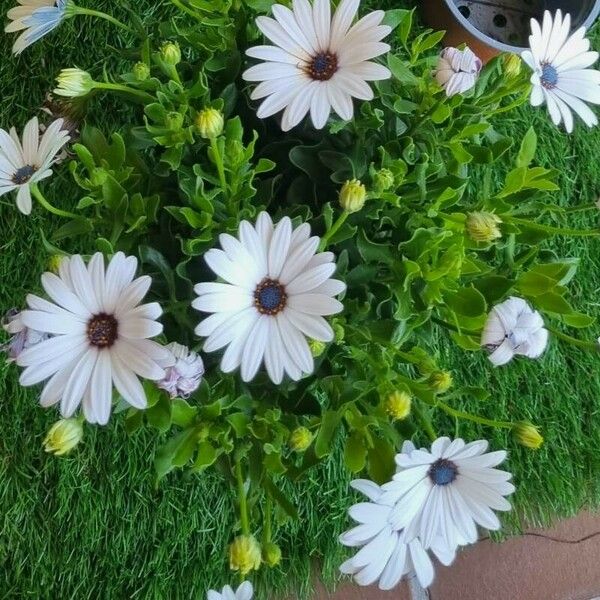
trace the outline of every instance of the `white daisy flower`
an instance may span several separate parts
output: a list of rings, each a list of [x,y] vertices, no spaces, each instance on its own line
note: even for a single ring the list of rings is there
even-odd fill
[[[316,253],[321,239],[311,235],[310,225],[304,223],[294,230],[290,218],[284,217],[275,228],[267,212],[261,212],[254,227],[246,221],[241,221],[238,239],[224,233],[219,238],[223,250],[211,249],[205,255],[205,261],[215,274],[227,283],[209,282],[196,284],[195,291],[199,297],[192,302],[193,307],[202,312],[214,313],[200,323],[196,330],[196,335],[208,337],[204,345],[204,351],[211,352],[227,346],[221,362],[223,372],[231,372],[240,367],[243,381],[252,381],[263,361],[271,381],[279,385],[286,372],[293,381],[314,370],[314,361],[306,337],[323,342],[331,342],[334,336],[332,328],[323,317],[341,312],[344,306],[333,297],[345,291],[345,283],[331,278],[335,270],[334,255],[330,252]]]
[[[432,443],[431,452],[423,449],[396,455],[396,463],[401,469],[390,482],[381,487],[384,492],[380,499],[381,504],[393,505],[389,518],[389,524],[394,531],[404,529],[405,540],[410,541],[418,537],[426,550],[438,546],[451,550],[462,544],[473,543],[477,540],[477,524],[489,530],[500,529],[500,522],[493,510],[506,511],[511,509],[511,504],[503,497],[514,492],[515,488],[510,482],[511,474],[494,468],[506,458],[506,451],[486,453],[489,442],[482,440],[466,444],[461,438],[453,441],[443,436]]]
[[[403,576],[414,572],[422,587],[429,587],[434,580],[434,567],[429,555],[418,538],[407,542],[403,530],[395,530],[390,523],[394,503],[383,503],[382,498],[384,491],[380,486],[368,480],[356,480],[350,483],[352,487],[366,496],[371,501],[357,504],[350,508],[349,514],[359,525],[341,535],[340,542],[348,547],[361,547],[357,554],[340,566],[340,571],[345,574],[353,575],[357,584],[365,586],[377,583],[380,589],[389,590],[398,585]],[[448,566],[454,561],[456,554],[456,547],[446,548],[438,537],[432,545],[431,550],[442,564]],[[410,452],[415,449],[411,442],[404,442],[402,452]]]
[[[19,378],[22,386],[31,386],[47,380],[39,400],[44,408],[59,403],[62,417],[70,418],[81,404],[85,418],[91,423],[106,424],[111,413],[113,384],[126,402],[140,410],[147,406],[146,396],[138,377],[154,380],[164,379],[165,371],[160,365],[172,355],[164,347],[148,339],[162,333],[162,325],[156,321],[163,311],[158,303],[139,304],[148,291],[152,278],[144,276],[134,279],[138,259],[119,252],[111,259],[106,269],[102,253],[96,253],[86,267],[80,255],[61,261],[58,276],[49,272],[43,274],[41,280],[44,289],[52,301],[31,294],[26,298],[30,309],[22,312],[21,319],[25,326],[51,335],[52,337],[20,353],[16,364],[26,367]]]
[[[53,122],[45,131],[40,140],[40,128],[37,117],[33,117],[24,128],[22,144],[14,128],[10,128],[10,134],[0,128],[0,196],[14,190],[18,190],[16,202],[19,209],[23,214],[30,215],[32,204],[30,186],[52,175],[51,167],[56,161],[57,155],[70,138],[67,132],[62,129],[63,120],[59,119]]]
[[[157,382],[158,387],[167,391],[172,399],[179,397],[182,398],[187,398],[199,388],[205,370],[203,360],[196,352],[190,351],[188,347],[177,343],[171,343],[165,347],[172,354],[171,361],[172,366],[167,366],[165,373],[165,378]]]
[[[220,593],[210,589],[207,593],[207,600],[252,600],[253,596],[253,587],[251,583],[246,581],[239,586],[235,592],[233,590],[230,585],[226,585]]]
[[[490,351],[489,359],[496,367],[509,363],[515,355],[521,355],[534,359],[540,357],[546,349],[548,341],[548,330],[544,328],[544,322],[539,312],[532,309],[526,301],[520,298],[512,297],[495,306],[490,313],[482,333],[481,345]]]
[[[563,121],[567,132],[572,132],[574,127],[573,110],[590,127],[598,124],[597,116],[585,103],[600,104],[600,72],[589,67],[597,61],[599,54],[595,51],[590,51],[590,41],[585,38],[586,30],[583,26],[570,36],[571,16],[567,13],[563,19],[561,10],[557,10],[553,19],[550,11],[545,11],[542,26],[535,19],[531,20],[532,33],[529,38],[530,50],[525,50],[521,56],[534,72],[531,78],[533,86],[530,101],[533,106],[539,106],[545,102],[553,122],[557,126]]]
[[[5,28],[5,32],[12,32],[23,31],[14,43],[12,51],[17,55],[60,25],[65,18],[68,4],[68,0],[18,0],[19,5],[10,9],[6,15],[11,22]]]
[[[314,0],[312,7],[308,0],[293,0],[291,9],[276,3],[272,8],[274,19],[260,15],[256,21],[258,28],[274,45],[257,46],[247,50],[248,56],[265,61],[246,70],[242,76],[246,81],[261,82],[250,95],[253,100],[265,98],[258,111],[259,118],[266,118],[284,109],[281,128],[286,132],[299,123],[309,111],[314,128],[324,128],[332,109],[345,121],[353,117],[353,98],[370,101],[375,96],[367,82],[388,79],[391,75],[389,69],[371,60],[389,51],[391,46],[380,41],[391,32],[391,27],[381,24],[385,14],[382,10],[370,13],[352,25],[361,0],[342,0],[332,18],[330,0]]]
[[[447,97],[451,97],[458,94],[462,94],[474,87],[483,65],[482,61],[474,54],[470,48],[466,47],[462,50],[452,47],[447,47],[442,52],[438,60],[437,68],[434,72],[435,79],[445,90]]]

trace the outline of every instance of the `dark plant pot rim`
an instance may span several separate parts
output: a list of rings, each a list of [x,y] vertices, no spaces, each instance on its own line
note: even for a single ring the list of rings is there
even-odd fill
[[[525,47],[514,46],[499,41],[485,34],[472,25],[460,12],[452,0],[442,0],[446,5],[460,25],[476,38],[487,45],[500,51],[519,54],[523,51],[529,49]],[[585,26],[588,30],[598,17],[600,13],[600,0],[596,0],[590,9],[588,17],[578,26]]]

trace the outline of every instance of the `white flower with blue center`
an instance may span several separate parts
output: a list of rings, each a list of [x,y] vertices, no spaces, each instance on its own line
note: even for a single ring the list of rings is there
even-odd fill
[[[332,17],[331,0],[293,0],[291,8],[278,4],[272,6],[273,18],[259,16],[256,21],[258,28],[275,45],[260,45],[247,50],[247,56],[265,61],[246,70],[242,76],[248,82],[260,82],[250,95],[253,100],[264,99],[257,113],[261,119],[283,111],[281,126],[285,132],[299,124],[308,112],[315,128],[320,129],[325,126],[332,110],[346,121],[353,117],[353,98],[370,101],[375,95],[367,82],[388,79],[391,75],[388,68],[371,60],[390,51],[390,46],[382,41],[391,31],[391,27],[381,24],[386,12],[381,10],[372,12],[353,24],[361,0],[341,0]]]
[[[330,252],[317,252],[320,241],[319,237],[311,235],[310,226],[305,223],[294,229],[290,218],[284,217],[275,227],[268,213],[262,212],[258,217],[255,227],[245,220],[240,223],[238,239],[226,233],[219,236],[222,249],[211,249],[203,256],[209,267],[223,281],[199,283],[194,287],[198,297],[191,304],[196,310],[212,314],[201,322],[196,329],[196,334],[207,338],[203,350],[209,353],[226,347],[221,363],[223,372],[231,372],[240,367],[242,379],[247,382],[254,378],[263,362],[270,378],[276,385],[282,382],[285,372],[294,381],[314,371],[314,362],[307,338],[323,342],[331,342],[334,337],[333,329],[323,317],[342,312],[343,306],[334,296],[342,293],[346,287],[343,282],[331,278],[335,271],[334,255]]]
[[[214,590],[209,590],[207,593],[207,600],[252,600],[254,591],[251,583],[247,581],[244,581],[235,592],[231,586],[227,585],[223,588],[221,592],[218,592]]]
[[[35,116],[26,125],[24,129],[22,143],[19,139],[15,129],[11,128],[9,133],[0,128],[0,196],[17,189],[17,206],[22,213],[27,215],[31,213],[32,203],[30,187],[42,180],[52,175],[51,166],[57,161],[57,155],[70,138],[68,132],[63,129],[63,120],[59,119],[51,123],[40,138],[40,128],[38,120]]]
[[[23,31],[13,45],[13,53],[17,55],[60,25],[67,15],[68,0],[18,0],[19,5],[8,10],[7,16],[11,21],[5,28],[5,32],[14,32]]]
[[[535,19],[531,20],[532,33],[529,39],[530,49],[522,52],[522,58],[534,72],[531,78],[533,86],[530,101],[533,106],[539,106],[545,102],[553,122],[556,126],[563,122],[567,132],[572,133],[574,126],[573,110],[590,128],[598,124],[598,118],[586,103],[600,104],[600,72],[589,68],[598,60],[599,54],[595,51],[590,51],[590,41],[585,38],[586,30],[583,26],[570,36],[571,16],[567,13],[563,19],[561,10],[557,10],[554,19],[549,11],[545,11],[542,26]]]

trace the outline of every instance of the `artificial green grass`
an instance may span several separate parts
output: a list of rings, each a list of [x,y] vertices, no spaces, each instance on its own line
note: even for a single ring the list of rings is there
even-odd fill
[[[41,443],[47,428],[56,418],[56,413],[39,408],[36,390],[24,390],[17,384],[17,369],[0,361],[0,598],[204,598],[206,589],[235,580],[226,568],[225,551],[236,519],[233,493],[220,476],[211,472],[198,476],[175,473],[155,491],[152,461],[158,442],[150,431],[128,437],[118,417],[105,428],[87,428],[84,443],[70,458],[58,459],[44,454]],[[516,475],[515,511],[504,519],[508,530],[517,531],[523,519],[538,523],[575,512],[584,505],[599,506],[600,378],[598,357],[553,341],[549,350],[539,362],[516,361],[511,367],[495,370],[481,353],[466,353],[439,338],[440,363],[452,369],[457,382],[488,387],[494,392],[487,401],[455,400],[455,407],[498,419],[529,419],[543,427],[546,443],[538,453],[517,446],[507,433],[452,420],[438,413],[434,423],[440,431],[490,439],[493,447],[510,449],[508,468]],[[311,590],[311,564],[320,563],[325,581],[332,582],[345,552],[337,543],[337,535],[349,525],[344,512],[353,500],[339,454],[312,471],[290,492],[300,511],[300,520],[283,526],[277,539],[285,552],[281,567],[261,571],[259,600],[286,598],[286,592],[306,598]],[[113,65],[122,60],[122,43],[110,24],[78,17],[16,59],[8,55],[14,36],[0,35],[0,82],[0,126],[23,125],[52,85],[52,79],[62,67],[79,65],[98,75],[106,58]],[[518,141],[532,123],[540,136],[538,163],[560,169],[561,201],[570,206],[593,201],[599,195],[600,169],[597,162],[600,128],[590,132],[582,126],[570,137],[553,128],[543,110],[521,109],[501,125]],[[15,210],[13,197],[0,198],[0,310],[22,305],[26,292],[37,288],[47,257],[40,243],[39,230],[50,232],[57,224],[38,209],[27,219]],[[554,240],[551,245],[563,256],[579,256],[582,266],[572,286],[577,307],[600,317],[599,241]],[[122,121],[122,105],[115,99],[103,99],[89,117],[110,132],[110,123]],[[49,196],[66,206],[75,199],[65,169],[47,190]],[[173,11],[169,1],[138,0],[135,5],[147,20]],[[598,227],[598,214],[580,215],[577,224]],[[93,4],[125,18],[116,1]],[[0,12],[14,3],[6,0]]]

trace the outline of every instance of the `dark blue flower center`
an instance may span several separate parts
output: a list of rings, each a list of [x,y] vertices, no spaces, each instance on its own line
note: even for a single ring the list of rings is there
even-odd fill
[[[555,88],[558,82],[558,73],[555,67],[549,64],[543,64],[542,67],[541,83],[543,87],[547,89],[551,89]]]
[[[444,459],[439,459],[433,463],[430,468],[428,474],[434,484],[443,486],[452,483],[456,478],[458,470],[455,464],[451,461]]]
[[[26,184],[37,170],[34,166],[28,165],[24,166],[19,168],[13,175],[12,180],[15,184],[20,185]]]
[[[266,278],[259,284],[254,293],[255,306],[261,314],[274,315],[278,314],[286,306],[287,296],[284,287],[277,281]]]
[[[338,60],[336,55],[328,52],[317,54],[308,66],[307,71],[311,78],[315,80],[324,81],[331,79],[337,70],[338,68]]]

